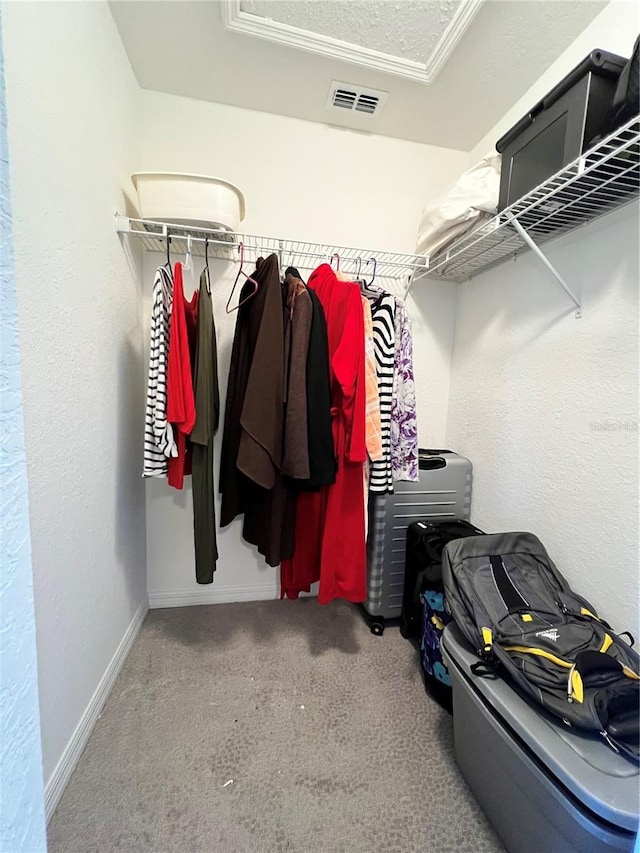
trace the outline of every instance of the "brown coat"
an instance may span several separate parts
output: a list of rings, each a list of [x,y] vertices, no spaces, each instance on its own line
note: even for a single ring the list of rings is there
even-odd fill
[[[256,294],[239,308],[232,350],[226,403],[220,474],[220,491],[222,495],[221,526],[226,525],[251,505],[251,496],[256,486],[267,490],[272,489],[279,477],[282,455],[284,415],[284,346],[282,301],[277,257],[274,253],[265,260],[260,259],[253,275],[259,286]],[[241,292],[241,301],[251,293],[253,285],[248,281]]]
[[[307,383],[306,370],[312,318],[312,306],[310,296],[301,280],[293,280],[288,276],[286,285],[287,295],[285,303],[285,367],[286,405],[284,447],[282,470],[284,475],[294,479],[306,480],[310,477],[307,414]]]
[[[226,405],[220,476],[220,490],[222,494],[221,525],[226,525],[238,515],[244,513],[243,535],[245,540],[256,546],[269,565],[274,566],[293,555],[295,524],[295,493],[282,473],[285,421],[285,342],[283,301],[276,255],[272,255],[264,261],[259,260],[253,277],[259,282],[258,292],[239,309],[232,351]],[[249,295],[253,286],[247,282],[241,294],[241,301]]]

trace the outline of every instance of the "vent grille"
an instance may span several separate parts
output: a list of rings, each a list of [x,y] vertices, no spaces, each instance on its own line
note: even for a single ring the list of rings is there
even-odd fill
[[[357,86],[333,81],[330,88],[328,100],[326,105],[328,109],[336,109],[362,113],[368,115],[379,114],[388,96],[387,92],[378,91]]]
[[[357,104],[357,93],[355,92],[339,88],[334,91],[333,100],[333,106],[350,110]]]
[[[358,111],[373,114],[377,109],[379,102],[379,98],[376,96],[364,95],[360,95],[356,102],[355,109]]]

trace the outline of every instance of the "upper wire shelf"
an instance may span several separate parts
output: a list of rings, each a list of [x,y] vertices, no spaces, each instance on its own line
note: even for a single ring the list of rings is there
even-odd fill
[[[620,129],[600,142],[555,175],[467,236],[455,242],[447,252],[428,263],[427,275],[459,282],[464,281],[531,247],[522,235],[522,228],[538,246],[560,235],[573,230],[637,198],[640,190],[640,117],[635,117]]]
[[[363,249],[244,234],[222,230],[116,216],[116,229],[118,233],[133,235],[140,239],[144,247],[151,251],[165,251],[167,237],[171,239],[171,251],[177,254],[185,254],[191,237],[192,255],[204,256],[207,240],[209,258],[233,261],[238,261],[238,247],[243,243],[245,260],[254,261],[259,257],[277,253],[281,268],[292,266],[302,270],[314,270],[320,263],[339,260],[339,268],[347,273],[370,275],[374,270],[371,260],[376,260],[375,277],[406,281],[412,277],[414,273],[425,269],[426,259],[419,255]]]

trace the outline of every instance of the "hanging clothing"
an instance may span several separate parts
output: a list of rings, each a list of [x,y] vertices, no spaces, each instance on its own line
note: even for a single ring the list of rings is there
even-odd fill
[[[366,400],[366,443],[368,455],[371,461],[380,461],[383,457],[379,391],[378,386],[371,310],[368,300],[362,295],[363,312],[365,339],[365,366]],[[367,476],[367,489],[369,479]]]
[[[251,282],[245,282],[239,301],[244,302],[238,310],[231,359],[227,393],[219,488],[222,495],[221,524],[225,525],[247,509],[246,494],[248,484],[253,483],[265,489],[273,488],[281,467],[284,414],[284,343],[282,302],[276,254],[272,254],[265,260],[259,259],[252,277],[259,283],[255,296],[247,299],[254,287]]]
[[[178,262],[174,268],[174,292],[171,318],[168,375],[167,420],[173,425],[177,448],[177,454],[168,460],[168,481],[170,485],[179,490],[183,488],[184,474],[191,474],[191,460],[187,450],[187,437],[194,426],[196,413],[192,376],[192,366],[195,354],[195,346],[197,327],[198,290],[189,302],[185,300],[183,289],[182,264]]]
[[[287,275],[284,286],[285,381],[285,404],[286,408],[282,470],[284,475],[294,479],[307,480],[310,475],[309,460],[306,369],[313,309],[307,289],[302,281]]]
[[[177,449],[171,425],[167,421],[167,377],[171,314],[173,298],[173,282],[170,270],[162,265],[155,274],[152,296],[149,363],[145,417],[143,477],[164,477],[167,473],[167,457],[177,455]]]
[[[396,297],[395,324],[395,344],[393,397],[391,413],[391,456],[393,481],[419,482],[417,415],[413,363],[413,348],[411,328],[411,322],[404,302]]]
[[[318,601],[323,604],[337,598],[363,602],[366,596],[366,566],[362,488],[362,464],[367,458],[365,438],[365,392],[364,321],[360,291],[356,285],[340,282],[329,265],[323,264],[310,277],[308,287],[314,290],[324,310],[327,326],[330,363],[332,429],[338,465],[335,483],[321,488],[318,492],[302,492],[298,498],[296,529],[296,548],[292,560],[283,561],[281,569],[281,595],[296,598],[300,591],[309,589],[312,582],[320,581]]]
[[[308,291],[302,281],[286,277],[282,293],[284,340],[284,396],[285,406],[282,465],[274,487],[270,491],[254,490],[254,504],[251,511],[245,511],[244,538],[256,545],[269,565],[275,566],[293,555],[295,547],[296,498],[299,478],[308,478],[309,472],[306,366],[312,318],[312,306]]]
[[[200,279],[200,293],[198,301],[197,334],[194,368],[194,388],[196,419],[190,438],[192,450],[192,474],[196,579],[199,584],[207,584],[212,582],[218,556],[216,537],[215,503],[213,468],[214,460],[214,436],[218,428],[220,407],[218,379],[216,336],[212,303],[207,271],[203,270]]]
[[[250,499],[250,505],[245,512],[242,535],[245,540],[256,547],[269,566],[276,567],[284,560],[291,558],[295,549],[296,491],[285,478],[279,477],[272,489],[268,490],[255,487]]]
[[[309,480],[296,482],[297,488],[312,491],[335,482],[337,463],[332,428],[329,353],[326,321],[322,305],[313,289],[308,289],[312,310],[311,326],[306,365],[307,427],[309,466]]]
[[[283,482],[281,475],[285,416],[284,327],[283,305],[277,256],[273,254],[266,259],[259,259],[252,277],[258,282],[258,292],[239,307],[232,351],[226,403],[219,486],[222,495],[221,526],[227,525],[237,516],[244,513],[243,537],[256,546],[269,565],[275,565],[293,552],[294,516],[295,498]],[[246,300],[255,286],[247,281],[241,293],[240,301]]]
[[[393,296],[382,291],[371,303],[371,309],[376,358],[376,367],[380,406],[381,434],[383,455],[381,460],[372,462],[370,474],[370,491],[380,494],[393,492],[393,483],[391,453],[391,415],[394,379],[395,339],[395,319],[396,303]]]

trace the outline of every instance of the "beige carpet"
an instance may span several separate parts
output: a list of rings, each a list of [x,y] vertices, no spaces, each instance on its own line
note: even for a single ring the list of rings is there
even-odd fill
[[[147,618],[49,827],[49,853],[254,853],[374,853],[486,853],[503,850],[457,770],[452,756],[452,719],[425,695],[415,652],[394,627],[380,638],[372,636],[357,609],[342,602],[321,608],[312,598],[293,602],[255,602],[152,611]]]

